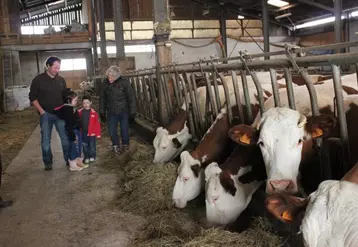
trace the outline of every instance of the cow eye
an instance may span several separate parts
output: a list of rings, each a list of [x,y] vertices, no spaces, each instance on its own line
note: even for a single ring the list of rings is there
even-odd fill
[[[264,145],[262,141],[259,141],[258,144],[259,146],[263,147]]]

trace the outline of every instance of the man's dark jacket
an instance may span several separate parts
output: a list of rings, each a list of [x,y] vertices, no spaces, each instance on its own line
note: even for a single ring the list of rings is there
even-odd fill
[[[136,113],[136,101],[133,89],[129,81],[123,77],[119,77],[117,80],[110,84],[107,78],[103,83],[100,98],[100,102],[99,111],[100,115],[108,114],[109,115],[115,115],[119,114],[123,112],[128,112],[130,117],[134,118]]]

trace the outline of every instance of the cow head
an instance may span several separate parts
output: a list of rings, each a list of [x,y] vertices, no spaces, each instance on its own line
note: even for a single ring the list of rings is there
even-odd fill
[[[165,163],[170,161],[177,157],[177,156],[185,147],[188,143],[192,137],[187,126],[185,124],[184,127],[180,132],[170,135],[168,131],[162,127],[157,128],[155,137],[153,141],[153,145],[155,149],[155,153],[153,163]]]
[[[226,225],[235,221],[246,208],[251,199],[252,195],[261,183],[256,181],[249,184],[244,185],[239,182],[238,177],[251,171],[251,166],[240,168],[237,174],[231,174],[229,170],[226,169],[222,170],[215,161],[205,169],[206,191],[206,215],[208,223],[215,225]]]
[[[178,175],[173,191],[173,201],[176,207],[180,208],[184,208],[188,201],[192,200],[197,197],[200,193],[202,188],[203,177],[201,169],[201,165],[200,161],[195,159],[190,155],[188,151],[185,151],[180,154],[181,163],[178,169]]]
[[[270,196],[266,199],[266,207],[271,213],[283,222],[300,225],[300,229],[302,233],[305,246],[340,246],[349,246],[349,243],[357,243],[357,237],[356,233],[358,230],[357,221],[358,223],[356,199],[358,195],[358,185],[347,181],[326,180],[321,183],[316,191],[310,194],[308,198],[304,199],[285,194],[277,194]]]
[[[263,156],[267,177],[266,192],[270,194],[276,192],[286,192],[293,193],[297,192],[297,178],[301,161],[303,144],[308,139],[321,137],[328,133],[335,125],[335,120],[332,116],[324,115],[313,117],[306,117],[298,112],[287,108],[281,108],[277,107],[270,109],[263,114],[261,118],[257,118],[253,126],[243,125],[238,125],[229,130],[229,134],[234,141],[243,145],[259,145]]]

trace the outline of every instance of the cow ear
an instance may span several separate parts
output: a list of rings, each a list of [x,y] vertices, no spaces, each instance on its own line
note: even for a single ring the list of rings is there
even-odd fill
[[[191,168],[196,178],[197,177],[198,179],[199,175],[201,169],[200,165],[196,165],[198,164],[191,166]]]
[[[227,193],[232,194],[230,195],[235,196],[237,190],[234,183],[233,179],[231,177],[230,173],[226,171],[225,171],[220,174],[220,182],[223,187]]]
[[[228,134],[231,139],[237,143],[243,145],[256,145],[257,143],[257,130],[250,126],[249,125],[241,124],[242,125],[237,125],[233,127],[230,129]]]
[[[325,136],[336,126],[336,122],[335,118],[329,115],[321,115],[319,116],[315,116],[307,117],[307,122],[305,126],[305,131],[313,138],[319,138]]]
[[[178,149],[178,147],[179,149],[182,145],[177,138],[173,138],[172,140],[174,147]]]
[[[308,199],[301,198],[292,196],[287,194],[281,194],[277,195],[269,196],[266,200],[266,207],[271,214],[272,214],[281,221],[284,222],[288,223],[289,222],[293,222],[295,219],[299,214],[301,212],[306,209],[308,203]]]

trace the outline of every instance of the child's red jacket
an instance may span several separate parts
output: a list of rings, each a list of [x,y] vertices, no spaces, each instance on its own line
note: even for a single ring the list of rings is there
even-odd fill
[[[98,113],[92,108],[91,109],[90,117],[89,119],[88,132],[88,136],[95,136],[98,138],[102,137],[101,136],[101,127],[100,125]],[[83,108],[82,108],[78,110],[79,115],[80,119],[82,116],[82,112]]]

